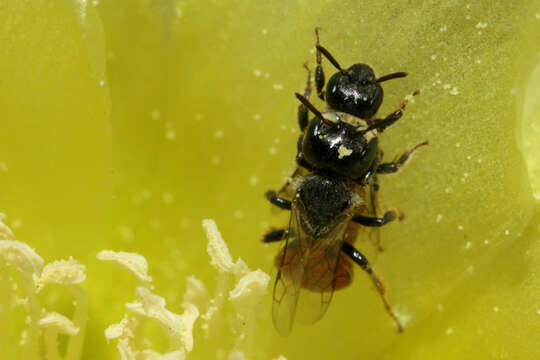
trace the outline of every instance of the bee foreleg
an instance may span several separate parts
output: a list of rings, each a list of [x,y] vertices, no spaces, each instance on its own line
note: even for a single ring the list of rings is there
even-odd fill
[[[362,254],[350,244],[345,241],[342,246],[342,251],[347,255],[367,273],[370,277],[376,289],[380,296],[386,310],[393,320],[396,325],[398,332],[402,332],[404,328],[403,327],[396,315],[393,311],[385,296],[385,288],[382,282],[374,272],[366,257]]]
[[[383,174],[394,173],[398,171],[406,162],[410,156],[418,147],[428,145],[429,143],[428,141],[424,141],[403,153],[399,158],[393,162],[379,164],[376,171],[379,174]]]
[[[308,114],[308,110],[306,106],[302,103],[300,103],[298,107],[298,111],[297,113],[298,119],[298,123],[301,131],[304,131],[309,121]],[[312,90],[311,85],[311,72],[307,64],[304,64],[304,68],[307,70],[308,74],[307,79],[307,83],[304,92],[304,97],[309,100],[310,95]]]
[[[291,201],[288,200],[284,198],[278,196],[276,192],[273,190],[268,190],[265,194],[266,197],[272,204],[277,206],[282,209],[287,210],[291,210]]]
[[[315,73],[315,82],[317,90],[317,93],[320,99],[325,100],[325,93],[323,90],[325,82],[325,76],[324,71],[322,65],[322,58],[320,50],[317,49],[316,54],[316,61],[317,65]],[[319,32],[319,28],[317,27],[315,28],[316,38],[316,46],[320,46]]]

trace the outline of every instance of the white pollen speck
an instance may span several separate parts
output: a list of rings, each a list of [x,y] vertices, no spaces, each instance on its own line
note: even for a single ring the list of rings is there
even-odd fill
[[[445,193],[451,193],[452,191],[453,190],[449,187],[448,187],[446,188],[445,189]]]
[[[264,74],[264,78],[268,79],[270,76],[270,72],[269,74],[268,72]]]
[[[432,55],[431,56],[431,60],[434,60],[438,57],[436,56],[438,55],[434,54]]]
[[[460,225],[456,228],[460,231],[461,231],[465,228],[461,225]]]
[[[482,35],[482,31],[478,31],[478,35]]]
[[[262,73],[259,69],[254,69],[253,71],[253,75],[257,77],[259,77],[263,74]]]
[[[461,145],[459,142],[455,144],[455,145],[458,149]]]
[[[13,219],[11,226],[13,229],[17,229],[21,227],[23,225],[23,221],[21,219],[17,218],[15,219]]]
[[[540,192],[535,191],[533,194],[533,196],[535,199],[536,200],[540,200]]]
[[[261,119],[261,115],[259,114],[254,114],[253,117],[254,120],[259,120]]]
[[[439,30],[441,32],[445,32],[447,29],[447,25],[443,25]]]
[[[463,173],[464,178],[465,177],[468,177],[470,174],[467,172]]]
[[[217,165],[221,162],[221,158],[220,157],[216,155],[217,156],[213,156],[212,155],[211,162],[213,165]]]
[[[471,16],[470,15],[466,15],[465,19],[466,18],[468,20],[472,19],[471,18]]]
[[[480,22],[478,23],[474,26],[478,29],[486,28],[488,25],[488,23],[486,22]]]
[[[176,139],[176,132],[172,129],[168,129],[165,134],[165,138],[170,141],[175,141]]]
[[[478,164],[482,163],[482,159],[477,159],[477,163],[480,163]]]
[[[451,88],[451,84],[444,84],[443,87],[443,89],[450,89]]]
[[[265,35],[269,32],[268,31],[266,28],[263,28],[261,31],[262,34]]]
[[[249,181],[248,179],[250,185],[253,186],[255,186],[257,184],[259,179],[258,178],[256,175],[252,175],[251,177],[250,175]]]
[[[478,57],[476,60],[475,58],[475,63],[478,64],[482,63],[481,62],[481,61]]]
[[[0,172],[8,172],[8,167],[6,163],[4,162],[0,162]]]
[[[498,311],[499,313],[499,308],[496,306],[494,306],[493,309],[493,311],[497,313]]]
[[[119,225],[117,228],[118,231],[120,235],[125,242],[131,242],[134,240],[135,236],[133,229],[127,225]]]
[[[100,80],[99,82],[99,86],[102,87],[105,85],[105,81],[104,80]]]
[[[214,133],[214,137],[218,139],[220,139],[224,137],[224,132],[222,130],[218,130]]]
[[[444,310],[444,306],[441,304],[437,304],[437,309],[438,311],[442,311]]]
[[[436,220],[437,223],[440,223],[441,222],[443,218],[443,214],[438,214]]]
[[[237,219],[240,219],[244,217],[245,215],[243,211],[239,209],[240,210],[236,210],[233,214],[233,217]]]
[[[510,235],[510,230],[506,229],[508,230],[505,230],[505,233],[504,231],[505,235]]]
[[[485,239],[487,240],[484,240],[484,244],[487,245],[489,244],[489,240]]]
[[[353,151],[352,150],[347,148],[343,145],[340,145],[338,149],[338,158],[341,159],[352,154]]]
[[[162,196],[162,199],[165,204],[170,204],[174,202],[174,196],[173,194],[169,192],[164,192]]]
[[[540,309],[537,309],[536,313],[539,315],[540,315]]]
[[[540,13],[536,13],[535,15],[536,19],[540,19]]]
[[[281,138],[275,138],[274,141],[275,144],[279,144],[281,140],[279,139]]]
[[[472,245],[472,243],[473,242],[469,241],[465,244],[465,249],[470,249]]]
[[[445,332],[447,334],[445,335],[450,335],[454,333],[454,330],[451,328],[447,328]]]
[[[277,148],[273,147],[270,147],[268,150],[271,155],[273,155],[277,154],[278,150],[277,152]]]
[[[512,95],[515,95],[517,93],[517,89],[516,88],[512,88],[510,91],[511,96]]]
[[[160,110],[158,109],[154,109],[151,111],[151,115],[152,119],[156,120],[160,118],[161,117]]]
[[[272,85],[273,89],[276,90],[281,90],[283,89],[283,85],[279,83],[276,83]]]
[[[449,92],[451,96],[452,95],[458,95],[459,93],[458,89],[456,87],[452,87],[454,88]]]

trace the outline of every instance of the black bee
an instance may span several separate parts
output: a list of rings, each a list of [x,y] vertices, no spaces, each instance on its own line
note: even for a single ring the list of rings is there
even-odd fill
[[[373,118],[383,100],[383,92],[380,82],[407,76],[403,71],[376,78],[372,69],[367,64],[355,64],[344,70],[329,52],[320,43],[317,30],[315,83],[319,97],[327,102],[328,108],[321,113],[308,101],[311,91],[311,75],[308,67],[308,80],[304,95],[295,94],[301,103],[298,110],[298,121],[302,133],[299,138],[296,160],[299,166],[287,184],[277,193],[271,190],[266,193],[267,199],[276,206],[291,211],[290,223],[286,229],[273,230],[264,235],[263,242],[271,242],[285,240],[285,244],[274,260],[278,270],[273,292],[273,319],[276,329],[283,335],[289,334],[295,318],[304,323],[315,323],[325,314],[334,292],[349,285],[353,276],[353,266],[351,260],[358,265],[369,275],[397,329],[401,332],[403,327],[385,297],[385,288],[372,269],[366,257],[352,246],[362,227],[380,227],[399,217],[395,210],[388,211],[381,217],[377,216],[377,189],[376,174],[396,173],[418,146],[426,145],[427,141],[417,145],[392,162],[381,163],[382,153],[378,148],[378,134],[402,117],[407,101],[402,101],[400,108],[383,119]],[[331,77],[323,91],[325,80],[322,64],[322,54],[339,70]],[[309,122],[308,109],[315,115]]]

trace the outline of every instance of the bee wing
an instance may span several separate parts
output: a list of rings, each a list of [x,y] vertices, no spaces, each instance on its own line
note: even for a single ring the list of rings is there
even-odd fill
[[[303,254],[301,248],[302,238],[305,234],[301,229],[298,210],[293,201],[288,234],[284,245],[280,253],[281,258],[277,273],[273,291],[273,301],[272,310],[273,322],[275,327],[281,335],[285,336],[290,333],[294,319],[304,271],[304,264]],[[296,242],[292,239],[296,237]]]
[[[300,224],[299,211],[293,201],[288,237],[282,250],[280,263],[274,286],[273,301],[273,324],[281,335],[289,335],[296,316],[300,322],[310,324],[316,322],[324,315],[332,298],[336,282],[335,278],[341,257],[341,247],[343,242],[344,234],[350,219],[348,215],[343,218],[330,234],[323,238],[313,238],[304,232]]]
[[[297,306],[297,316],[298,321],[304,324],[311,324],[316,322],[324,316],[332,299],[337,282],[337,271],[343,256],[341,251],[345,233],[350,219],[344,218],[334,230],[324,238],[320,238],[316,240],[315,245],[309,248],[309,252],[306,265],[304,270],[302,283],[304,287],[300,289],[299,299]]]

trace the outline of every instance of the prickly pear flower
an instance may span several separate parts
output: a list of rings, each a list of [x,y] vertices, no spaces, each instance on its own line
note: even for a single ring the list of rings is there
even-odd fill
[[[228,0],[204,3],[191,0],[11,1],[0,2],[0,202],[8,217],[0,215],[0,310],[2,359],[274,359],[325,358],[407,359],[420,358],[531,359],[540,358],[540,210],[540,106],[540,15],[537,1],[319,1],[251,2]],[[308,75],[302,64],[315,72],[315,26],[320,28],[321,42],[344,68],[360,62],[370,65],[378,76],[406,70],[408,77],[384,82],[384,101],[376,117],[385,117],[409,99],[403,118],[379,136],[385,161],[391,161],[413,145],[429,140],[398,174],[379,176],[382,208],[399,210],[405,218],[380,230],[384,252],[377,252],[365,236],[355,242],[384,281],[389,301],[407,322],[402,335],[395,332],[365,274],[357,268],[353,286],[335,293],[326,316],[314,326],[295,326],[290,337],[283,340],[273,329],[270,310],[272,281],[269,277],[279,245],[261,245],[260,236],[270,228],[287,228],[288,214],[271,213],[263,195],[267,189],[279,189],[294,169],[299,133],[295,92],[303,93]],[[312,85],[310,100],[320,112],[327,108]],[[327,79],[337,70],[323,58]]]

